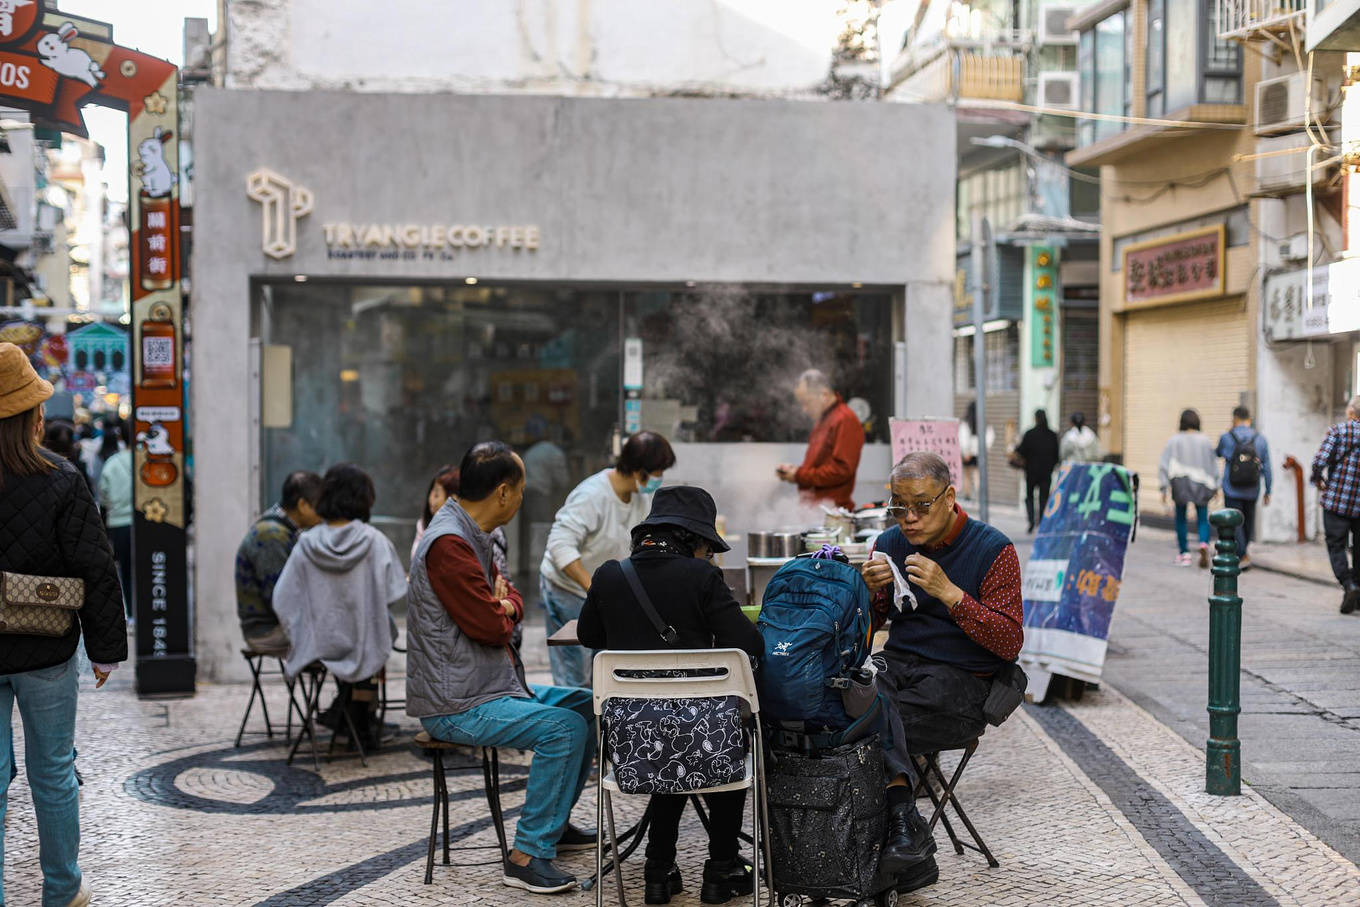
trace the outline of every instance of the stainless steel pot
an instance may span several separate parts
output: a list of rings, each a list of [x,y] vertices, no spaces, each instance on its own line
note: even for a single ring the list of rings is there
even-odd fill
[[[748,557],[760,558],[771,557],[770,550],[772,533],[765,531],[747,532],[747,553]]]
[[[861,511],[854,514],[854,528],[856,533],[866,530],[881,531],[889,528],[896,523],[886,514],[885,508],[874,508]]]
[[[748,557],[763,558],[789,558],[803,552],[803,534],[795,531],[781,531],[779,532],[751,532],[747,534]]]

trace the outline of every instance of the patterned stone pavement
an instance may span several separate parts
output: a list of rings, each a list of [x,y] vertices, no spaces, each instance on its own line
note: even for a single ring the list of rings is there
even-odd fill
[[[193,700],[141,701],[129,689],[132,673],[124,668],[106,690],[83,689],[78,733],[79,763],[84,774],[82,865],[100,905],[347,905],[522,904],[533,896],[500,885],[498,866],[435,867],[434,885],[422,884],[431,795],[430,765],[403,745],[393,745],[362,766],[352,757],[324,761],[318,774],[304,754],[287,768],[283,741],[249,733],[240,750],[231,745],[249,688],[236,685],[204,685]],[[941,880],[903,903],[966,905],[1230,904],[1349,905],[1360,903],[1360,871],[1252,790],[1235,799],[1204,796],[1202,753],[1108,686],[1066,706],[1025,707],[1002,727],[988,732],[961,785],[962,800],[1002,865],[992,870],[972,851],[958,857],[939,828]],[[8,905],[40,903],[32,804],[21,774],[12,789],[5,847]],[[454,845],[495,845],[478,766],[452,772]],[[695,904],[704,852],[702,831],[691,810],[683,826],[680,864],[688,886],[676,905]],[[526,756],[511,751],[503,756],[503,802],[512,822],[522,800]],[[641,904],[641,856],[624,864],[630,901]],[[590,787],[575,813],[579,824],[594,825],[594,794]],[[620,828],[641,814],[642,800],[625,798],[619,809]],[[590,871],[593,854],[568,855],[563,864],[583,876]],[[495,850],[455,852],[454,863],[487,861]],[[593,893],[577,892],[555,898],[565,906],[593,903]],[[281,682],[270,685],[271,713],[285,713]],[[529,639],[531,663],[542,664],[541,634]],[[404,736],[414,733],[415,723],[397,714]]]

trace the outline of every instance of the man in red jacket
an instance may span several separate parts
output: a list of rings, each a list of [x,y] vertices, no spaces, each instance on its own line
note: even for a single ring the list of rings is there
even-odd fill
[[[780,479],[796,484],[803,499],[812,502],[822,502],[851,509],[856,474],[864,442],[864,431],[859,419],[832,388],[824,373],[811,368],[801,375],[794,389],[794,395],[800,407],[815,423],[809,438],[808,448],[802,465],[783,464],[777,467],[776,474]]]

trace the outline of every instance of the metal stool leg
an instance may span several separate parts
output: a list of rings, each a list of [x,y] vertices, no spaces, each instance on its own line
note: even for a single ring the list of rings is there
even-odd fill
[[[503,862],[508,860],[508,848],[501,803],[499,793],[499,774],[498,751],[495,747],[483,747],[482,752],[485,790],[489,811],[492,817]]]
[[[441,780],[443,766],[442,752],[436,750],[432,753],[433,761],[433,783],[434,793],[431,823],[427,851],[427,860],[424,884],[432,884],[432,880],[436,839],[438,831],[441,803],[446,795],[443,790]],[[445,862],[448,862],[446,849]]]
[[[306,709],[303,715],[303,723],[298,736],[292,747],[286,764],[291,765],[302,742],[304,732],[309,740],[315,770],[319,773],[319,754],[317,748],[314,717],[319,707],[319,701],[326,674],[324,670],[316,674],[302,673],[299,677]]]
[[[255,656],[246,656],[247,663],[252,675],[252,683],[251,694],[236,737],[234,747],[239,748],[250,715],[258,695],[265,720],[267,736],[272,740],[272,728],[268,713],[263,689],[261,683],[261,672],[264,655]]]
[[[979,852],[985,857],[990,867],[997,868],[999,864],[969,819],[955,793],[955,788],[962,775],[976,748],[975,740],[966,749],[946,790],[947,799],[953,806],[956,813],[977,846],[967,845],[964,841],[957,842]],[[962,853],[961,849],[957,852]]]

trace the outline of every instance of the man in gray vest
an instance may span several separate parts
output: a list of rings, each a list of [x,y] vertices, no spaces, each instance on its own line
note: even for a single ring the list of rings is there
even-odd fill
[[[516,624],[524,618],[521,595],[494,566],[490,532],[510,522],[522,504],[526,475],[522,461],[505,443],[494,441],[477,444],[467,452],[460,466],[460,490],[433,517],[412,560],[409,587],[407,714],[420,719],[427,732],[437,739],[473,746],[506,746],[534,751],[524,802],[502,883],[537,893],[561,892],[576,886],[577,878],[553,865],[559,851],[593,849],[596,836],[569,825],[570,814],[585,785],[596,752],[591,692],[585,689],[528,685],[517,651],[511,643]]]

